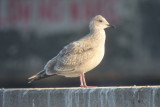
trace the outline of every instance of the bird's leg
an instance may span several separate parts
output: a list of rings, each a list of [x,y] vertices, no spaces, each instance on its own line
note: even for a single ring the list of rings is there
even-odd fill
[[[82,77],[84,87],[87,87],[85,77],[84,73],[83,72]]]
[[[80,79],[81,85],[79,86],[83,87],[87,87],[85,79],[85,76],[83,72],[80,76]]]
[[[81,73],[80,77],[80,81],[81,85],[79,86],[84,87],[83,80],[83,76],[82,78],[83,75]]]
[[[85,76],[83,72],[80,76],[80,80],[81,84],[80,86],[83,87],[88,87],[93,88],[98,86],[87,86],[85,79]]]

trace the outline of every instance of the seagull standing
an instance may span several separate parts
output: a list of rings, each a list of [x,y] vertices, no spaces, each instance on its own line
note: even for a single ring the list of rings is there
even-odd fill
[[[91,32],[82,38],[67,45],[59,52],[57,56],[48,61],[43,70],[29,78],[29,83],[33,82],[33,81],[37,80],[51,76],[55,75],[59,75],[67,77],[80,77],[80,86],[83,87],[87,87],[84,73],[85,73],[91,70],[97,66],[102,60],[104,56],[105,50],[105,41],[106,37],[104,28],[114,27],[113,26],[109,24],[107,20],[102,16],[101,15],[97,15],[91,20],[89,25],[90,31]]]

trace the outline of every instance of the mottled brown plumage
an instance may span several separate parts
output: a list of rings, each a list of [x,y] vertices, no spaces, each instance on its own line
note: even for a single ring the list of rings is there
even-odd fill
[[[78,77],[80,76],[81,81],[81,85],[82,87],[86,87],[87,86],[85,80],[84,73],[85,73],[91,70],[97,66],[101,61],[103,58],[105,50],[105,39],[106,37],[104,29],[110,27],[109,23],[107,22],[105,18],[100,15],[96,15],[91,21],[89,25],[90,29],[90,33],[81,39],[73,42],[64,47],[59,53],[58,55],[53,58],[49,61],[48,62],[42,71],[33,76],[29,78],[30,82],[32,82],[39,79],[54,75],[59,75],[67,77]]]

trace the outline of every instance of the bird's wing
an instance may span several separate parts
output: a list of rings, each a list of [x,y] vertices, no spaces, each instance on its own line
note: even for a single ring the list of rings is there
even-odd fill
[[[56,70],[58,72],[73,72],[77,69],[76,68],[89,59],[93,57],[94,53],[93,50],[94,50],[92,46],[87,43],[84,43],[80,41],[76,41],[76,42],[71,43],[63,48],[58,55],[56,59],[57,59],[56,64],[54,68],[54,70]]]
[[[53,58],[47,62],[47,63],[44,68],[45,71],[47,75],[57,74],[56,73],[56,71],[54,71],[54,67],[56,63],[56,57]]]

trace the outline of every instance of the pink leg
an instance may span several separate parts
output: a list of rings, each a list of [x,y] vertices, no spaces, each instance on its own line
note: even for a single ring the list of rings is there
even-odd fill
[[[87,87],[85,79],[85,76],[83,72],[80,76],[80,81],[81,85],[79,86],[83,87]]]
[[[82,76],[84,75],[80,75],[80,81],[81,85],[79,86],[84,87],[83,81],[83,77]]]
[[[80,76],[80,81],[81,85],[79,86],[84,87],[97,87],[95,86],[88,86],[86,85],[85,76],[83,72]]]
[[[84,73],[83,72],[82,77],[84,87],[87,87],[85,77]]]

